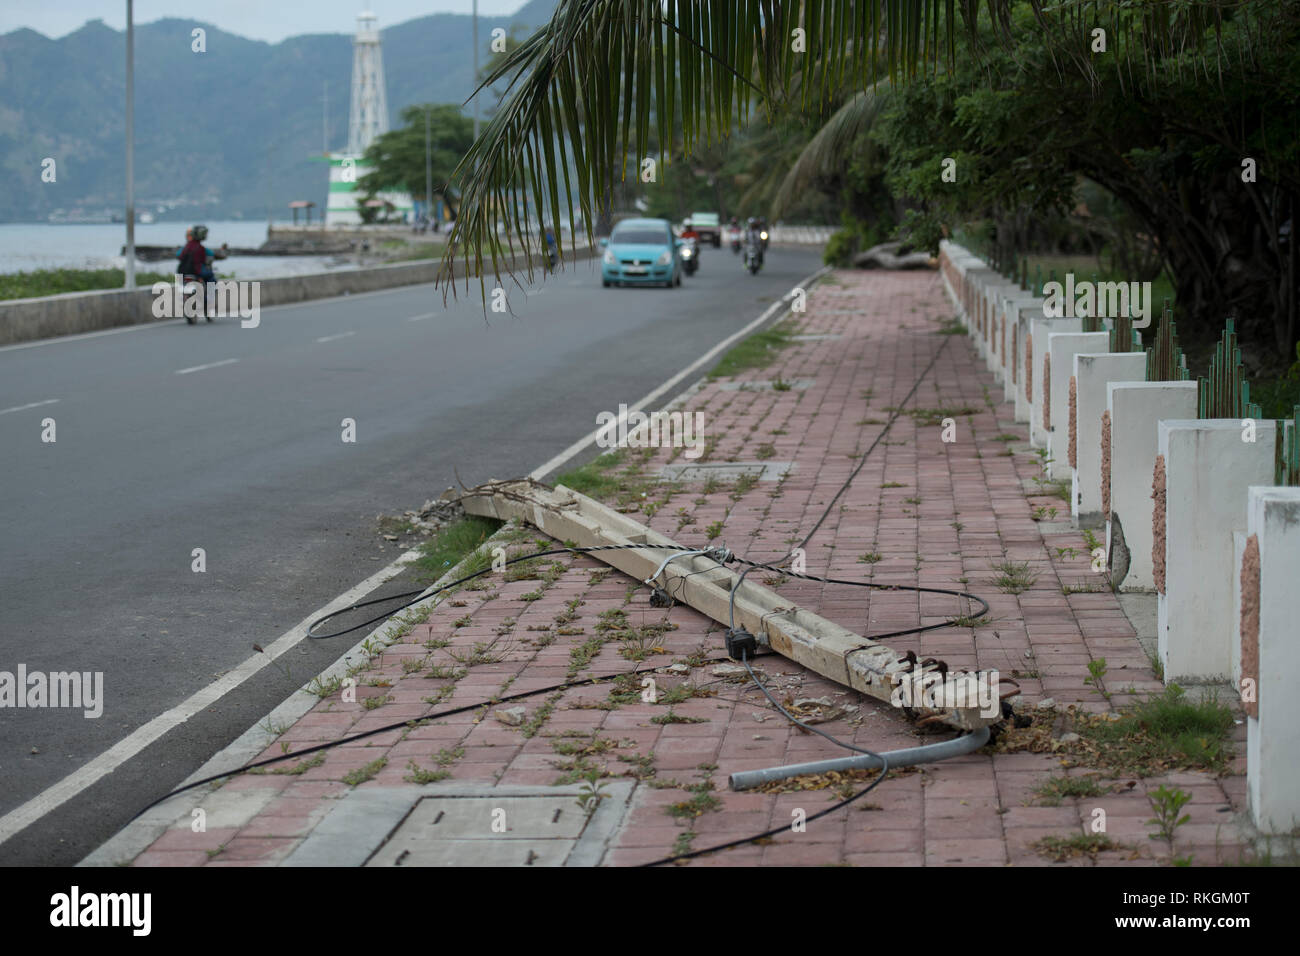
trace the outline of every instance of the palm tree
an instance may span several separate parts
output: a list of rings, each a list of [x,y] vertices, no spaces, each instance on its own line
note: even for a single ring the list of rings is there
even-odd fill
[[[531,235],[539,225],[523,219],[506,195],[521,182],[533,194],[529,208],[556,214],[567,206],[573,223],[575,198],[590,241],[594,207],[604,207],[616,184],[640,166],[631,144],[682,142],[688,155],[709,145],[758,112],[770,120],[785,109],[820,108],[843,89],[869,90],[885,75],[894,84],[953,59],[960,21],[967,43],[974,43],[981,6],[1006,37],[1015,0],[716,0],[560,0],[550,22],[504,57],[483,85],[509,78],[507,95],[457,171],[464,188],[454,244],[443,262],[442,278],[449,277],[457,247],[467,249],[481,275],[486,257],[498,274],[507,251],[497,234]],[[1108,30],[1116,69],[1140,70],[1153,59],[1192,50],[1239,0],[1155,0],[1135,8],[1128,0],[1099,0],[1086,6],[1074,0],[1023,0],[1059,55],[1060,68],[1095,69],[1079,52],[1095,22]]]

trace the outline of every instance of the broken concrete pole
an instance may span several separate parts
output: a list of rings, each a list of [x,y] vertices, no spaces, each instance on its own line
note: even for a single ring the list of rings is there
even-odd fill
[[[663,564],[675,552],[645,548],[621,548],[593,552],[593,556],[642,582],[660,572],[661,587],[678,600],[721,623],[728,624],[733,588],[735,622],[775,651],[817,673],[897,707],[895,691],[915,666],[892,648],[863,637],[813,613],[800,608],[755,581],[752,573],[738,586],[741,574],[705,555],[681,556]],[[492,482],[467,492],[461,500],[467,513],[506,520],[515,518],[528,522],[553,538],[586,546],[642,544],[676,546],[670,538],[562,485],[553,490],[533,481]],[[970,730],[1000,721],[999,706],[916,707],[915,709],[957,729]],[[934,664],[923,672],[928,677],[942,673],[941,687],[960,689],[965,673]],[[975,672],[985,685],[996,684],[994,672]]]

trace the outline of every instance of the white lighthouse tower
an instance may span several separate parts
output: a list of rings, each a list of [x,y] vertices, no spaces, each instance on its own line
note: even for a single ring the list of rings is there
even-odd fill
[[[377,16],[366,10],[358,15],[357,31],[353,42],[354,50],[348,142],[346,152],[329,154],[330,178],[325,220],[327,226],[347,226],[360,224],[362,219],[358,205],[361,194],[356,183],[371,169],[362,158],[367,147],[379,136],[389,130],[389,125],[380,33],[377,27]],[[409,217],[413,209],[411,197],[400,193],[379,193],[376,198],[391,204],[390,214]]]
[[[380,33],[376,27],[377,17],[373,12],[366,11],[358,15],[358,28],[353,42],[354,48],[348,147],[348,153],[360,156],[375,138],[389,129]]]

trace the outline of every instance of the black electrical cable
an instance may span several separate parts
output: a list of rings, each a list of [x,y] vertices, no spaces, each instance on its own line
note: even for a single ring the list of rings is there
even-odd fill
[[[467,705],[413,720],[409,719],[267,759],[187,784],[162,796],[135,813],[133,820],[164,801],[194,788],[269,765],[295,759],[372,736],[492,705],[604,682],[643,673],[637,670],[614,675],[568,682]],[[317,641],[344,635],[385,620],[404,609],[494,570],[489,566],[435,589],[425,588],[360,602],[319,617],[308,626],[307,637]],[[732,558],[747,566],[731,591],[729,606],[731,625],[734,630],[734,597],[749,571],[759,567],[801,579],[863,587],[947,594],[976,600],[982,607],[975,619],[990,611],[988,603],[975,595],[956,590],[833,579],[786,570],[774,566],[792,556],[794,549],[776,562],[760,563],[737,557]],[[881,772],[865,789],[806,819],[806,823],[817,820],[850,804],[878,786],[888,773],[888,761],[884,756],[842,741],[795,718],[774,699],[749,666],[747,654],[742,652],[742,662],[757,687],[787,719],[804,729],[816,733],[846,749],[876,757],[882,764]],[[945,340],[890,418],[798,547],[806,546],[895,421],[947,344]],[[511,558],[503,566],[544,557],[632,549],[696,551],[700,549],[677,545],[631,544],[551,549]],[[362,608],[409,598],[404,604],[350,628],[326,634],[311,633],[325,621]],[[648,867],[688,859],[772,837],[787,830],[784,825],[757,835],[643,864]],[[949,626],[949,621],[880,635],[872,641]]]
[[[411,718],[289,753],[282,754],[198,780],[175,789],[142,808],[130,820],[134,820],[155,806],[191,789],[277,763],[295,759],[369,737],[406,727],[412,728],[426,721],[439,719],[499,704],[582,686],[589,686],[648,672],[635,669],[617,674],[571,681],[465,705],[419,718]],[[730,658],[709,658],[703,664],[724,662]]]
[[[946,338],[928,364],[840,488],[828,503],[813,527],[798,545],[781,558],[769,563],[760,563],[741,558],[735,559],[748,566],[731,589],[729,600],[730,629],[735,630],[734,607],[735,595],[750,570],[756,567],[762,567],[782,574],[809,580],[930,593],[947,593],[970,598],[981,604],[981,610],[970,618],[977,619],[990,611],[988,603],[978,596],[964,592],[915,586],[878,584],[830,579],[782,569],[779,565],[794,555],[796,550],[804,548],[823,524],[835,504],[850,486],[869,457],[902,413],[902,408],[913,396],[926,376],[934,366],[947,344]],[[656,866],[740,846],[784,832],[786,828],[782,826],[755,836],[734,841],[714,847],[653,861],[644,866]],[[884,778],[887,768],[863,790],[808,819],[812,821],[840,809],[874,789]],[[808,730],[814,729],[798,721],[776,702],[753,673],[746,660],[747,655],[742,650],[742,660],[755,683],[786,718]],[[936,624],[901,630],[871,637],[873,641],[922,632],[951,625],[949,621]],[[820,731],[815,731],[846,749],[859,750]],[[879,757],[886,766],[885,758]]]
[[[734,596],[745,574],[754,568],[762,568],[790,577],[830,584],[845,585],[885,590],[896,590],[949,595],[969,599],[981,605],[979,612],[969,616],[970,621],[979,619],[990,611],[990,606],[986,600],[972,593],[958,590],[908,585],[855,581],[831,578],[792,571],[773,564],[760,563],[741,558],[734,558],[737,562],[749,565],[732,591],[731,602],[731,625],[734,629]],[[952,620],[869,636],[870,641],[875,641],[925,632],[931,630],[952,626]]]
[[[131,819],[135,819],[159,804],[191,789],[274,764],[296,759],[338,746],[422,722],[456,715],[491,705],[608,681],[643,673],[640,669],[614,675],[568,682],[510,695],[493,700],[476,702],[424,717],[397,722],[335,740],[269,758],[189,783],[166,794],[143,807]],[[369,624],[386,619],[407,607],[493,571],[492,566],[472,573],[433,590],[427,588],[357,603],[318,618],[308,626],[308,637],[324,639],[349,633]],[[311,630],[328,620],[356,609],[414,596],[413,600],[363,624],[327,635],[311,635]],[[637,544],[552,549],[514,557],[504,562],[506,566],[542,557],[626,549],[699,550],[677,545]],[[764,834],[650,864],[688,858],[746,843],[780,832],[784,827]],[[788,572],[794,576],[831,583],[864,586],[887,587],[868,583],[824,578]],[[848,748],[867,753],[800,722],[772,700],[774,704],[791,720]],[[859,797],[883,780],[883,774],[870,787],[846,801],[807,819],[813,821]],[[746,666],[755,682],[768,698],[772,699],[746,662]],[[914,588],[932,592],[962,595],[980,599],[962,592]],[[744,559],[735,559],[753,567],[767,567]],[[726,659],[712,659],[704,663],[719,662]]]
[[[491,570],[487,568],[463,577],[435,590],[424,588],[357,603],[322,616],[311,623],[307,629],[307,637],[318,641],[344,635],[385,620],[402,610],[446,590],[467,582]],[[361,608],[411,597],[406,603],[375,617],[347,629],[326,634],[313,634],[314,629],[326,621]],[[636,548],[684,551],[699,550],[678,545],[628,544],[553,549],[514,558],[504,562],[504,566],[527,560],[564,554],[597,552],[607,550],[623,550]]]
[[[948,338],[945,338],[927,366],[916,380],[907,394],[899,403],[881,431],[860,459],[857,465],[827,505],[822,514],[812,528],[797,547],[804,548],[824,522],[834,505],[847,490],[865,464],[867,459],[902,414],[903,407],[913,396],[921,383],[934,366],[948,343]]]
[[[875,789],[885,778],[889,771],[887,756],[843,742],[824,732],[799,720],[785,710],[771,695],[749,665],[747,653],[742,652],[742,662],[754,682],[773,705],[795,724],[806,730],[814,732],[841,746],[876,758],[882,762],[880,772],[865,788],[804,820],[805,825],[839,810]],[[720,845],[676,855],[642,864],[642,867],[653,867],[676,861],[685,860],[770,838],[788,831],[790,827],[784,824],[756,835],[731,841]]]
[[[536,690],[510,695],[491,701],[481,701],[417,719],[402,721],[293,752],[280,755],[193,782],[166,794],[146,806],[135,814],[134,819],[165,800],[199,786],[276,763],[295,759],[351,742],[407,726],[419,721],[443,718],[494,704],[527,698],[542,693],[559,691],[641,673],[636,670],[622,674],[560,684]],[[308,636],[314,639],[325,639],[343,635],[392,616],[405,608],[493,571],[492,566],[472,573],[432,590],[426,588],[357,603],[316,619],[308,626]],[[315,635],[310,632],[326,621],[354,610],[405,598],[413,598],[398,607],[354,627],[324,635]],[[558,548],[517,556],[504,562],[503,567],[543,557],[614,550],[649,549],[684,551],[700,550],[679,545],[637,544]],[[826,583],[841,583],[868,587],[868,582],[834,581]]]

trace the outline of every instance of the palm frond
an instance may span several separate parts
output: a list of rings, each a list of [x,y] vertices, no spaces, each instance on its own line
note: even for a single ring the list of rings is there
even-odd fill
[[[728,135],[733,126],[747,124],[755,106],[769,117],[792,107],[792,91],[799,91],[798,109],[819,111],[844,89],[869,90],[882,75],[903,83],[923,67],[953,64],[958,21],[965,24],[967,41],[976,48],[982,9],[1004,43],[1010,43],[1013,0],[559,0],[550,22],[499,62],[483,85],[510,79],[505,98],[454,176],[463,186],[462,208],[438,279],[449,279],[456,256],[470,256],[480,277],[487,258],[497,276],[507,256],[522,250],[530,276],[542,220],[554,228],[563,203],[573,223],[575,200],[589,241],[593,240],[593,212],[608,210],[616,184],[640,173],[642,160],[652,158],[663,168],[679,142],[686,157]],[[1047,36],[1055,60],[1088,72],[1094,68],[1083,44],[1093,24],[1109,25],[1115,69],[1153,73],[1157,61],[1195,49],[1205,31],[1218,28],[1225,12],[1242,5],[1238,0],[1028,0],[1034,20]],[[522,215],[514,198],[528,197]]]
[[[481,278],[486,262],[498,276],[509,257],[521,251],[530,276],[537,247],[534,237],[545,224],[554,227],[564,206],[573,222],[575,202],[591,242],[595,210],[607,208],[614,187],[649,157],[661,168],[678,135],[686,156],[724,136],[738,122],[745,123],[756,105],[770,116],[786,106],[790,89],[799,88],[805,107],[825,104],[843,86],[867,88],[884,68],[892,75],[907,75],[938,52],[931,43],[923,51],[919,39],[941,29],[951,30],[955,13],[951,0],[806,0],[801,4],[780,0],[560,0],[550,22],[501,60],[484,85],[510,78],[507,94],[454,176],[463,186],[461,209],[439,279],[450,279],[454,258],[465,255]],[[879,43],[861,41],[883,18],[877,8],[888,11],[891,28]],[[795,29],[803,29],[807,44],[800,50],[793,41]],[[522,214],[516,197],[528,197]]]
[[[855,94],[839,108],[805,146],[784,177],[772,200],[771,215],[774,219],[782,216],[784,212],[816,177],[842,169],[848,148],[860,134],[870,129],[883,106],[888,94],[879,90],[879,84],[874,84],[869,89]]]

